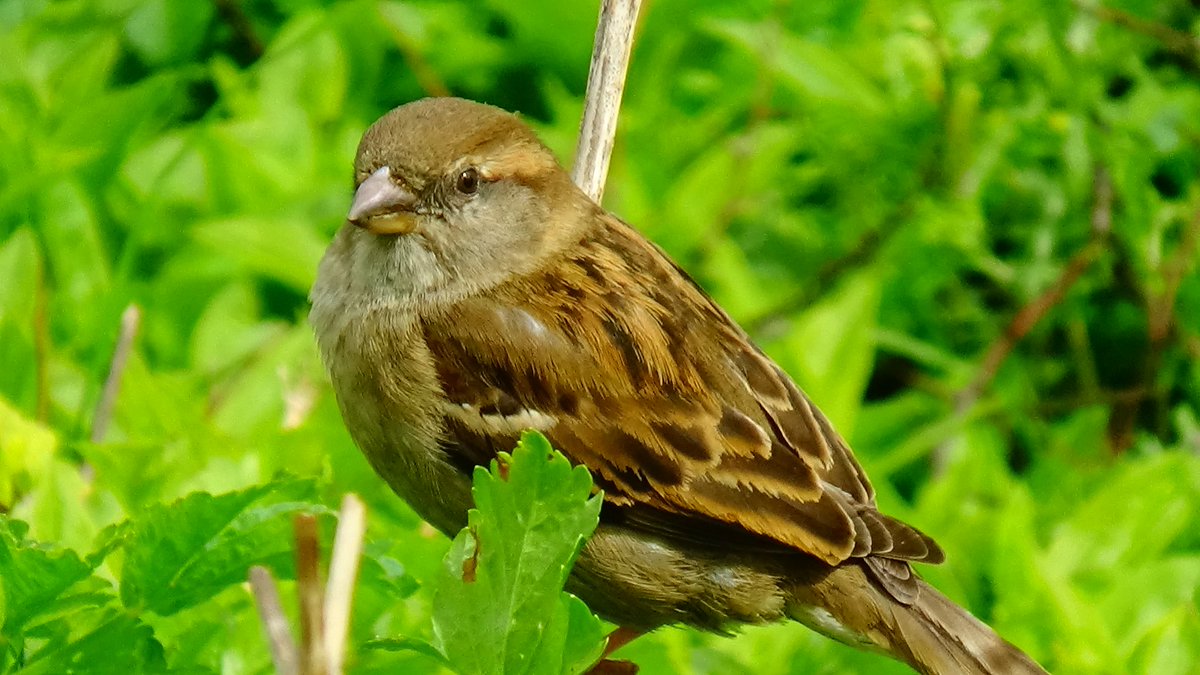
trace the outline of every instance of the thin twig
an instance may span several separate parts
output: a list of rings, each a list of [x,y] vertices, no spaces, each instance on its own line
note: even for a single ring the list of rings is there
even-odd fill
[[[617,122],[633,40],[633,36],[641,0],[602,0],[589,72],[585,103],[572,177],[573,181],[598,204],[602,198],[615,137]]]
[[[1183,336],[1182,343],[1186,353],[1191,360],[1200,362],[1200,335],[1189,332]]]
[[[1167,50],[1189,60],[1195,65],[1200,66],[1200,40],[1185,32],[1177,30],[1164,24],[1144,19],[1123,10],[1107,7],[1090,2],[1076,1],[1076,6],[1083,11],[1091,14],[1100,20],[1126,29],[1130,31],[1156,40]]]
[[[322,586],[319,569],[319,544],[316,517],[310,514],[297,515],[294,522],[297,563],[297,584],[300,602],[301,654],[301,675],[326,675],[328,662],[325,650],[325,641]]]
[[[329,675],[341,675],[343,671],[345,648],[350,625],[350,613],[365,531],[365,509],[361,500],[351,493],[344,497],[334,542],[324,606],[325,644]]]
[[[221,17],[229,26],[233,32],[235,40],[243,46],[249,61],[256,61],[264,54],[264,46],[262,41],[258,36],[253,24],[237,0],[214,0],[215,5]]]
[[[883,223],[864,232],[853,246],[844,254],[823,264],[813,277],[813,282],[775,306],[741,322],[747,333],[759,336],[777,321],[811,305],[849,272],[862,267],[871,262],[889,239],[902,230],[912,214],[913,202],[907,201],[897,206],[885,219]]]
[[[129,305],[121,315],[119,334],[114,350],[109,371],[93,416],[92,432],[90,438],[93,443],[100,443],[105,437],[119,390],[122,376],[126,366],[130,352],[140,324],[141,310],[135,305]]]
[[[1100,389],[1093,393],[1078,394],[1059,398],[1050,398],[1037,402],[1030,410],[1032,414],[1042,417],[1061,414],[1075,411],[1085,407],[1104,406],[1108,407],[1125,404],[1131,404],[1136,405],[1147,396],[1147,392],[1143,386],[1137,385],[1132,387],[1119,389]]]
[[[1070,289],[1099,257],[1107,245],[1112,224],[1113,187],[1110,174],[1103,166],[1097,166],[1094,172],[1093,187],[1093,205],[1091,215],[1091,234],[1088,241],[1069,261],[1053,284],[1017,312],[1002,332],[987,349],[972,381],[955,396],[955,416],[962,418],[973,408],[998,374],[1000,368],[1019,342],[1055,307],[1061,303]],[[935,448],[932,458],[934,472],[940,472],[948,460],[954,443],[949,441]]]
[[[1183,280],[1194,265],[1197,248],[1200,244],[1200,209],[1185,226],[1178,246],[1159,268],[1162,281],[1161,290],[1156,291],[1148,289],[1143,298],[1147,316],[1147,329],[1148,343],[1141,369],[1142,388],[1145,393],[1145,399],[1127,403],[1113,409],[1110,419],[1110,444],[1114,453],[1121,453],[1133,444],[1134,429],[1146,398],[1157,404],[1154,409],[1159,434],[1164,433],[1170,422],[1167,391],[1160,384],[1160,373],[1169,342],[1176,333],[1178,322],[1176,312],[1177,296]]]
[[[1069,290],[1095,261],[1104,249],[1111,228],[1113,189],[1110,176],[1104,168],[1097,168],[1094,180],[1094,196],[1091,235],[1088,241],[1069,261],[1053,284],[1021,309],[1011,320],[999,337],[990,345],[972,382],[962,394],[969,404],[978,398],[996,376],[1001,366],[1018,343],[1056,306],[1061,303]]]
[[[389,27],[393,40],[402,57],[423,91],[429,96],[436,97],[443,97],[452,95],[449,88],[435,68],[431,66],[418,47],[412,37],[391,21],[385,19],[383,23]],[[378,10],[383,13],[383,7],[381,2]]]
[[[250,582],[277,672],[281,675],[342,675],[354,587],[362,550],[365,527],[365,507],[355,495],[347,495],[343,500],[330,568],[328,591],[323,593],[320,572],[320,557],[317,519],[311,514],[298,515],[294,521],[297,590],[300,602],[299,612],[301,640],[298,647],[290,632],[287,620],[281,608],[277,587],[269,571],[257,566],[250,569]]]
[[[1162,265],[1163,290],[1160,294],[1148,300],[1149,310],[1149,337],[1152,345],[1160,345],[1168,338],[1176,323],[1175,307],[1179,290],[1182,282],[1196,262],[1195,258],[1197,250],[1200,245],[1200,209],[1185,227],[1179,244],[1171,256]]]
[[[262,566],[253,566],[249,572],[249,582],[269,646],[277,675],[299,675],[299,656],[295,641],[289,629],[288,622],[281,605],[277,586],[269,571]]]

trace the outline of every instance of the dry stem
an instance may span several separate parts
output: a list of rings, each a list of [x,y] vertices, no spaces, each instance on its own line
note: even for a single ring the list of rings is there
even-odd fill
[[[122,376],[128,361],[129,355],[140,324],[141,312],[137,305],[129,305],[121,315],[119,333],[110,366],[109,372],[103,387],[100,399],[95,409],[90,440],[94,443],[100,443],[105,437],[119,390]]]
[[[575,183],[598,204],[602,198],[615,137],[617,122],[633,40],[633,35],[641,0],[602,0],[589,73],[585,103],[572,177]]]

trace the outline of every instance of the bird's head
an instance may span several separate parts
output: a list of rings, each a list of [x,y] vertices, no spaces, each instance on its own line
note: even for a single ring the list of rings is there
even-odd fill
[[[358,260],[383,276],[376,281],[417,294],[459,296],[498,283],[507,277],[536,268],[539,261],[581,234],[591,203],[577,190],[553,155],[516,115],[488,105],[455,98],[427,98],[395,108],[372,125],[362,137],[355,161],[355,193],[347,218],[346,244],[370,259]]]

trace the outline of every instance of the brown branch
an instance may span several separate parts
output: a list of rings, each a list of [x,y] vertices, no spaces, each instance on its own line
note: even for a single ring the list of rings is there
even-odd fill
[[[580,133],[572,174],[573,181],[598,204],[601,202],[614,143],[617,122],[633,40],[641,0],[602,0],[590,66]]]
[[[955,417],[965,419],[998,374],[1000,368],[1017,345],[1055,307],[1061,303],[1070,289],[1092,265],[1106,248],[1112,224],[1113,188],[1110,173],[1102,166],[1096,166],[1093,179],[1093,202],[1091,214],[1091,233],[1088,241],[1069,261],[1053,284],[1019,310],[988,348],[971,382],[955,395]],[[948,441],[937,445],[932,454],[933,471],[939,472],[946,466],[953,445]]]
[[[1099,5],[1094,5],[1089,2],[1076,2],[1077,7],[1103,21],[1126,29],[1130,31],[1156,40],[1167,50],[1187,59],[1196,65],[1200,65],[1200,40],[1185,32],[1177,30],[1164,24],[1144,19],[1125,11]]]
[[[1148,299],[1149,329],[1149,338],[1152,345],[1161,345],[1169,337],[1175,325],[1175,306],[1179,290],[1183,280],[1193,267],[1198,246],[1200,242],[1200,209],[1184,229],[1179,245],[1169,259],[1162,265],[1163,290],[1158,296]]]
[[[323,591],[319,568],[319,544],[316,517],[310,514],[296,516],[294,523],[297,563],[297,584],[300,600],[301,662],[300,675],[327,675],[328,658],[325,652],[323,603]]]
[[[1096,260],[1104,250],[1111,230],[1113,193],[1111,178],[1106,169],[1098,167],[1094,174],[1093,205],[1091,223],[1091,235],[1088,241],[1069,261],[1053,284],[1017,312],[997,339],[989,346],[974,379],[959,395],[960,401],[970,405],[987,389],[1017,344],[1056,306],[1061,303],[1069,290]]]
[[[436,97],[450,96],[451,92],[441,77],[425,58],[410,36],[385,18],[383,22],[390,30],[394,42],[402,57],[423,91],[429,96]],[[379,12],[383,13],[383,3],[378,3]]]
[[[741,322],[745,330],[752,335],[760,334],[775,322],[809,306],[819,298],[844,275],[869,263],[889,240],[900,230],[911,214],[912,202],[906,202],[899,205],[885,218],[884,223],[863,233],[853,247],[840,257],[828,261],[821,266],[813,277],[813,283],[775,306]]]
[[[361,557],[365,527],[365,506],[355,495],[349,494],[344,498],[334,542],[327,591],[323,592],[320,571],[320,547],[316,517],[310,514],[297,515],[294,521],[297,593],[300,601],[300,646],[296,645],[281,607],[276,583],[267,569],[257,566],[250,569],[250,584],[278,674],[283,675],[340,675],[344,672],[345,648],[349,631],[354,588]]]
[[[1139,385],[1128,388],[1118,389],[1100,389],[1093,393],[1087,393],[1055,398],[1051,398],[1040,401],[1030,408],[1031,414],[1041,417],[1066,413],[1093,406],[1112,406],[1132,404],[1136,405],[1148,395],[1145,388]]]
[[[1135,426],[1143,403],[1148,399],[1158,404],[1155,408],[1158,433],[1163,434],[1169,426],[1169,414],[1166,390],[1156,384],[1168,344],[1178,325],[1175,308],[1180,287],[1184,278],[1194,265],[1197,248],[1200,243],[1200,209],[1185,227],[1179,245],[1161,266],[1162,288],[1158,293],[1148,291],[1143,297],[1147,318],[1147,349],[1141,366],[1142,398],[1115,406],[1110,414],[1109,427],[1110,446],[1113,453],[1121,453],[1133,445]]]
[[[109,425],[123,374],[140,324],[141,314],[140,309],[135,305],[129,305],[121,315],[119,334],[114,350],[108,375],[102,389],[101,395],[94,412],[90,440],[94,443],[99,443],[104,439]]]
[[[218,13],[233,32],[235,41],[243,47],[250,62],[258,60],[263,54],[265,50],[263,42],[258,36],[253,24],[237,0],[213,0]]]

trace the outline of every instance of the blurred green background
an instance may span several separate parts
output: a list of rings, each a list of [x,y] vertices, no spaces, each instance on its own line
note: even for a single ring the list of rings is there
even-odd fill
[[[1187,673],[1200,671],[1200,109],[1200,4],[1194,0],[833,2],[645,0],[605,204],[667,249],[792,374],[848,437],[878,489],[882,509],[917,525],[941,541],[949,561],[920,573],[1057,673]],[[139,517],[150,523],[160,505],[197,490],[218,493],[265,485],[278,504],[335,503],[346,490],[361,493],[370,507],[368,562],[356,607],[351,672],[427,672],[435,663],[419,653],[365,647],[370,637],[429,636],[429,581],[449,543],[420,523],[373,475],[346,436],[304,317],[317,261],[350,202],[352,153],[364,128],[388,108],[426,95],[457,94],[521,112],[569,165],[581,109],[597,4],[552,0],[456,2],[270,0],[0,0],[0,345],[0,514],[0,626],[0,672],[186,672],[267,673],[271,663],[239,571],[183,587],[188,599],[157,601],[135,582]],[[906,673],[893,662],[838,646],[794,624],[747,629],[736,641],[668,628],[621,651],[649,673]],[[142,317],[111,416],[97,411],[124,310],[133,303]],[[194,512],[201,521],[217,508],[201,499]]]

